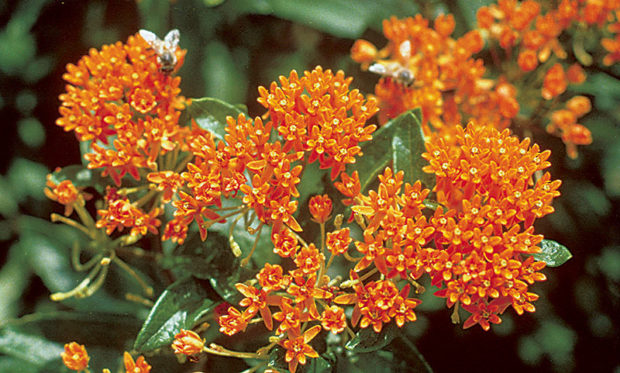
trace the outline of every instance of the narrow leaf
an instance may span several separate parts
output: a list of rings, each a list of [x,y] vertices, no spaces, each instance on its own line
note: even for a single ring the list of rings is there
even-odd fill
[[[134,349],[141,351],[149,351],[170,344],[180,329],[192,329],[199,319],[212,310],[216,303],[207,298],[207,292],[194,277],[190,277],[178,281],[168,287],[161,295],[152,309],[136,338]]]
[[[548,266],[553,267],[557,267],[563,264],[573,257],[569,250],[563,245],[553,240],[543,239],[540,245],[542,252],[532,255],[536,260],[545,262]]]
[[[235,118],[242,112],[238,107],[215,98],[205,97],[206,98],[192,99],[190,105],[185,108],[178,122],[182,124],[188,123],[190,119],[194,119],[197,125],[201,128],[212,132],[216,139],[223,140],[225,135],[226,117],[231,116]]]

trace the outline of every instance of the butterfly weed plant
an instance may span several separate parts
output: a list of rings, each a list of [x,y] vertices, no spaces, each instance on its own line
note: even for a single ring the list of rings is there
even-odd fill
[[[144,307],[145,321],[122,357],[126,372],[149,372],[151,356],[177,354],[178,364],[192,364],[211,355],[243,359],[251,371],[333,371],[347,368],[361,353],[381,350],[396,338],[416,349],[403,335],[404,325],[416,322],[422,293],[431,291],[446,304],[446,322],[489,330],[509,311],[519,315],[536,311],[536,283],[546,279],[547,266],[559,266],[572,256],[565,247],[536,233],[536,220],[554,212],[553,200],[560,195],[561,181],[554,179],[549,150],[532,142],[534,132],[560,137],[570,158],[578,156],[578,147],[592,142],[590,131],[577,121],[591,110],[589,98],[569,94],[568,87],[585,82],[589,55],[574,45],[577,60],[567,60],[565,30],[595,26],[609,34],[600,41],[604,66],[619,61],[618,2],[560,1],[555,5],[531,1],[501,1],[477,10],[478,26],[458,37],[453,36],[456,21],[449,13],[428,20],[420,15],[383,21],[384,47],[359,39],[352,46],[351,57],[363,70],[378,73],[373,94],[354,89],[353,78],[324,66],[284,73],[277,81],[258,87],[256,99],[263,111],[248,114],[245,107],[212,98],[184,98],[177,70],[182,68],[186,51],[175,43],[164,42],[145,30],[116,43],[91,50],[75,64],[67,65],[57,124],[80,141],[84,164],[60,168],[48,176],[46,196],[64,206],[64,214],[52,214],[51,220],[75,228],[82,236],[72,246],[74,269],[85,273],[79,285],[50,295],[53,301],[89,298],[116,275],[127,274],[142,291],[122,295]],[[68,340],[61,357],[65,366],[72,371],[89,371],[88,347]],[[422,371],[431,370],[417,352],[413,356]],[[494,57],[490,65],[477,56],[484,49]]]

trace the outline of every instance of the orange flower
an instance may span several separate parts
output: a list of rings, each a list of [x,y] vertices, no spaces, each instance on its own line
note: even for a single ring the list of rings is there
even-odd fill
[[[302,247],[300,251],[297,254],[294,261],[298,268],[305,274],[310,274],[318,270],[323,262],[325,261],[325,257],[316,247],[312,242],[306,247]]]
[[[52,181],[52,175],[48,173],[46,184],[47,188],[44,189],[44,193],[48,198],[65,206],[64,216],[70,216],[76,203],[84,205],[84,200],[92,198],[90,194],[83,192],[74,185],[71,180],[64,180],[57,184]]]
[[[277,265],[273,265],[266,263],[265,265],[256,276],[258,280],[261,287],[267,292],[280,290],[286,286],[290,278],[283,276],[283,270],[281,266]]]
[[[76,342],[72,342],[64,345],[64,352],[61,353],[61,355],[64,365],[68,368],[72,370],[79,371],[85,370],[88,366],[89,360],[90,359],[84,346],[79,344]]]
[[[319,357],[318,353],[308,344],[320,331],[321,327],[318,325],[315,326],[307,330],[300,336],[294,337],[290,337],[280,343],[286,350],[285,359],[288,364],[289,371],[293,373],[295,372],[298,364],[305,365],[307,361],[306,356],[313,358]]]
[[[535,51],[530,49],[525,49],[519,53],[518,60],[518,65],[524,72],[528,72],[534,70],[538,65],[538,59],[537,55]]]
[[[271,238],[274,245],[274,253],[275,253],[282,257],[291,257],[295,255],[299,247],[298,241],[294,234],[288,229],[284,229],[278,232],[273,232]]]
[[[490,328],[490,323],[498,324],[501,323],[501,320],[497,314],[499,313],[499,306],[493,302],[488,305],[484,303],[478,303],[474,305],[470,306],[463,306],[467,311],[471,312],[471,316],[464,322],[463,328],[466,329],[476,324],[480,324],[481,327],[487,332]]]
[[[361,186],[357,170],[350,176],[344,172],[340,174],[341,182],[335,182],[334,185],[343,195],[350,198],[342,199],[342,203],[347,206],[353,204],[354,199],[358,196],[361,190]]]
[[[300,331],[301,323],[309,320],[310,318],[307,312],[302,312],[301,308],[304,306],[298,304],[292,305],[292,301],[287,298],[282,298],[279,312],[274,313],[273,318],[281,323],[275,333],[281,334],[285,332],[291,335],[299,335]]]
[[[163,192],[162,197],[162,202],[167,203],[171,201],[174,194],[182,184],[182,180],[180,175],[174,171],[166,170],[168,171],[155,172],[147,174],[147,180],[151,182],[151,188],[155,189],[161,192]]]
[[[204,347],[205,340],[200,338],[198,334],[190,330],[181,329],[180,332],[175,335],[175,338],[171,346],[175,354],[181,354],[189,356],[198,354],[202,352]]]
[[[133,204],[125,197],[118,195],[114,188],[109,188],[105,198],[107,204],[107,208],[96,211],[101,217],[96,223],[97,228],[105,228],[108,235],[117,229],[121,231],[125,228],[131,227],[131,235],[145,235],[148,231],[154,234],[158,234],[158,228],[161,223],[157,217],[163,212],[157,207],[153,208],[148,214],[144,212]]]
[[[353,60],[359,63],[369,63],[375,60],[378,52],[376,47],[371,43],[367,41],[362,39],[356,40],[351,49],[351,55]]]
[[[314,221],[320,224],[324,224],[329,218],[332,210],[332,202],[328,195],[327,194],[320,196],[322,195],[313,196],[309,201],[309,209]]]
[[[240,283],[235,284],[235,286],[238,291],[246,297],[239,302],[239,306],[246,307],[246,311],[243,312],[247,318],[250,318],[257,313],[260,312],[266,327],[270,330],[272,329],[272,315],[267,302],[267,294],[266,290],[257,288]]]
[[[339,255],[343,254],[347,251],[352,239],[350,236],[350,228],[345,228],[332,232],[328,232],[326,236],[326,246],[330,252],[334,255]]]
[[[544,79],[542,91],[542,97],[547,100],[549,100],[561,94],[566,90],[568,81],[562,65],[556,62],[546,73]]]
[[[344,309],[338,306],[332,305],[324,310],[321,316],[322,324],[323,328],[330,331],[335,334],[341,333],[346,327],[346,317],[344,313]]]
[[[566,102],[566,108],[574,113],[578,118],[590,112],[591,108],[591,102],[587,97],[583,96],[575,96]]]
[[[131,355],[127,352],[125,352],[123,357],[126,373],[149,373],[152,367],[148,364],[143,356],[139,356],[135,362]]]
[[[586,79],[586,75],[584,70],[583,69],[580,64],[576,63],[574,64],[573,64],[567,69],[566,73],[566,77],[569,82],[575,84],[579,84],[583,83]]]
[[[248,315],[244,312],[242,313],[234,307],[229,307],[227,311],[228,313],[219,317],[218,322],[220,326],[219,331],[230,336],[234,335],[238,332],[245,330],[247,326],[249,321],[253,315]]]

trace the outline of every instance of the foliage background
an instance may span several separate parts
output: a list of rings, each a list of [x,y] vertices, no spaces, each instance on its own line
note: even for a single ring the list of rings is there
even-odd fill
[[[171,27],[181,30],[181,47],[189,51],[181,71],[183,96],[190,97],[209,96],[247,105],[249,113],[262,113],[255,100],[258,85],[265,85],[294,68],[301,72],[318,64],[356,77],[352,86],[371,93],[377,76],[362,71],[348,56],[354,39],[362,37],[382,46],[381,20],[392,15],[404,17],[420,12],[431,19],[440,12],[453,12],[457,22],[456,36],[475,26],[475,9],[490,1],[322,0],[212,0],[70,1],[26,0],[0,2],[0,116],[2,124],[0,151],[0,372],[62,371],[58,349],[81,333],[83,338],[110,359],[109,368],[128,346],[105,343],[113,339],[103,333],[106,323],[126,323],[127,338],[134,337],[145,315],[144,309],[122,300],[118,289],[130,290],[130,280],[121,277],[99,294],[87,300],[64,303],[64,309],[96,310],[127,314],[127,319],[67,320],[67,335],[51,335],[44,319],[31,320],[38,331],[34,334],[20,334],[10,327],[19,316],[58,309],[49,299],[50,292],[69,289],[80,280],[69,265],[70,233],[48,222],[50,212],[61,211],[43,196],[45,175],[56,167],[79,163],[78,141],[53,124],[58,115],[58,95],[65,89],[61,77],[68,62],[74,63],[91,48],[121,40],[143,27],[163,36]],[[538,223],[537,231],[567,246],[575,257],[560,268],[546,271],[549,280],[536,286],[534,291],[541,294],[536,313],[517,318],[508,311],[502,324],[485,333],[478,327],[465,331],[449,322],[449,314],[438,299],[429,298],[418,309],[419,320],[407,332],[435,371],[485,371],[533,369],[544,371],[620,371],[620,222],[620,83],[616,78],[620,72],[617,68],[612,74],[588,69],[588,82],[571,89],[592,99],[594,109],[582,122],[593,131],[594,144],[581,148],[578,160],[568,160],[560,140],[543,135],[533,140],[552,151],[552,176],[563,180],[562,195],[554,205],[556,212]],[[223,371],[244,369],[238,361],[210,359],[205,368],[216,365]],[[199,368],[173,364],[167,371]]]

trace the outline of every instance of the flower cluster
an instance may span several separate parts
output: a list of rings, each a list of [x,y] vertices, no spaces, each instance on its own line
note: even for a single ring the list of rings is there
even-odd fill
[[[501,47],[506,50],[519,46],[518,59],[520,67],[525,71],[531,71],[540,63],[546,62],[552,54],[561,59],[565,59],[567,54],[558,39],[561,33],[577,22],[584,25],[602,27],[615,16],[617,21],[617,12],[620,5],[617,0],[590,1],[576,0],[562,0],[557,3],[557,7],[549,9],[546,13],[542,13],[540,1],[529,0],[518,2],[514,0],[501,0],[496,4],[481,7],[478,11],[477,16],[479,27],[488,31],[491,38],[498,40]],[[614,49],[605,47],[608,39],[603,39],[603,46],[612,54]],[[608,56],[609,62],[613,62],[613,57]],[[610,31],[615,31],[614,27],[610,25]]]
[[[76,65],[69,64],[63,78],[68,82],[65,93],[61,94],[60,118],[55,123],[66,131],[73,131],[79,141],[92,141],[91,148],[92,152],[85,155],[90,169],[103,168],[104,175],[110,175],[117,185],[121,185],[121,178],[128,173],[136,179],[140,179],[141,169],[153,170],[157,168],[156,160],[158,156],[174,150],[182,144],[185,133],[178,125],[180,111],[184,106],[184,98],[180,96],[180,78],[161,72],[155,52],[141,36],[130,36],[126,44],[120,43],[103,46],[101,50],[91,49],[88,55],[81,58]],[[185,51],[177,50],[178,68],[182,63]]]
[[[451,38],[455,25],[454,17],[450,15],[441,15],[434,22],[433,27],[420,14],[412,18],[400,19],[393,17],[383,22],[383,32],[389,43],[379,51],[374,48],[362,48],[370,43],[364,40],[357,40],[352,49],[352,58],[367,68],[370,61],[387,66],[397,65],[411,73],[415,79],[411,85],[403,85],[399,80],[389,76],[380,79],[375,88],[375,93],[380,103],[381,110],[380,119],[384,122],[407,110],[418,107],[422,109],[424,123],[430,123],[434,129],[450,131],[453,126],[461,122],[463,114],[468,118],[473,118],[482,123],[495,123],[506,126],[507,120],[514,117],[518,111],[519,107],[515,99],[515,90],[510,84],[504,81],[484,79],[485,67],[482,60],[472,57],[485,46],[481,33],[477,30],[470,31],[458,39]]]
[[[76,342],[72,342],[64,345],[64,352],[61,353],[62,360],[65,366],[71,370],[78,371],[78,372],[87,371],[88,365],[90,358],[84,346],[79,344]],[[132,356],[128,352],[124,352],[123,360],[126,373],[149,373],[152,367],[148,364],[143,356],[139,356],[137,360],[134,360]],[[110,369],[104,369],[103,373],[110,373]]]
[[[539,297],[528,291],[528,284],[544,280],[545,276],[539,272],[546,264],[536,261],[529,254],[537,253],[543,236],[534,234],[533,221],[554,211],[551,202],[558,195],[559,180],[552,181],[549,173],[541,174],[551,164],[547,161],[550,151],[540,152],[538,145],[531,145],[528,138],[520,141],[507,130],[501,132],[491,127],[483,127],[470,123],[466,129],[457,126],[456,146],[447,147],[443,139],[434,136],[427,144],[427,152],[422,156],[430,162],[423,171],[436,174],[436,200],[448,210],[437,209],[430,221],[435,230],[436,249],[426,253],[428,260],[425,270],[432,278],[432,283],[443,288],[435,294],[446,298],[448,307],[458,302],[471,314],[464,327],[478,323],[486,330],[489,322],[499,323],[498,315],[511,305],[519,315],[524,311],[533,312],[535,307],[530,303]]]
[[[394,175],[389,168],[381,175],[379,189],[356,197],[358,204],[352,208],[355,213],[364,217],[364,242],[355,242],[356,250],[364,255],[354,269],[359,272],[372,265],[387,278],[377,284],[371,283],[357,289],[357,296],[372,294],[367,288],[381,287],[386,297],[370,297],[384,306],[399,299],[396,283],[390,283],[390,279],[405,279],[416,280],[425,274],[429,274],[433,285],[440,287],[436,295],[445,298],[448,307],[459,304],[472,315],[464,324],[466,328],[478,323],[487,331],[491,322],[500,323],[499,315],[510,305],[519,313],[535,310],[531,302],[537,299],[536,295],[528,291],[528,284],[546,279],[539,271],[546,264],[534,260],[529,254],[537,253],[542,236],[534,234],[532,225],[534,220],[552,212],[551,200],[558,195],[559,181],[551,181],[548,172],[533,183],[533,176],[550,165],[547,160],[549,151],[540,152],[537,145],[530,146],[529,138],[520,142],[506,130],[500,132],[493,128],[470,123],[466,129],[456,126],[456,147],[449,147],[441,137],[435,135],[427,144],[427,152],[423,155],[430,163],[424,170],[436,175],[437,183],[434,191],[440,205],[431,216],[424,202],[430,191],[422,188],[419,181],[411,185],[403,182],[403,172]],[[381,321],[388,321],[393,314],[370,306],[373,327],[380,329]],[[404,304],[414,307],[417,300],[401,298]],[[365,314],[359,299],[357,306]],[[416,320],[413,314],[409,320]]]
[[[180,174],[171,173],[163,177],[158,174],[150,174],[148,179],[169,197],[177,191],[179,196],[173,203],[176,208],[173,218],[165,228],[164,237],[180,242],[184,240],[189,222],[197,221],[203,238],[209,225],[224,218],[213,210],[221,207],[221,197],[231,197],[241,192],[244,209],[251,209],[262,224],[270,225],[274,234],[279,234],[286,225],[296,232],[302,230],[293,215],[297,210],[299,193],[297,189],[305,164],[318,161],[321,168],[330,169],[332,178],[336,178],[348,164],[355,162],[355,157],[361,155],[360,143],[371,139],[376,126],[365,123],[378,110],[374,100],[366,100],[359,91],[348,89],[352,78],[346,78],[341,70],[335,74],[319,66],[300,77],[294,70],[288,77],[280,76],[280,85],[273,82],[269,89],[260,86],[258,101],[268,110],[265,115],[252,120],[240,113],[237,118],[228,117],[224,141],[216,142],[212,134],[205,130],[195,129],[188,137],[188,147],[194,159],[187,166],[187,171]]]
[[[149,233],[181,245],[193,234],[205,241],[210,227],[229,221],[229,243],[237,258],[241,250],[232,234],[239,223],[256,241],[240,265],[245,267],[256,248],[272,250],[282,262],[261,265],[254,278],[233,285],[243,297],[237,305],[221,304],[216,314],[220,332],[230,336],[245,331],[250,325],[260,323],[272,333],[269,344],[255,353],[230,351],[205,341],[195,330],[180,330],[172,343],[173,352],[195,361],[202,352],[260,360],[276,345],[282,346],[290,372],[320,355],[310,343],[320,333],[344,339],[354,336],[353,327],[380,332],[389,325],[400,327],[417,320],[416,310],[424,287],[417,282],[426,277],[458,321],[460,309],[469,313],[463,328],[478,324],[487,331],[510,306],[519,314],[535,311],[530,285],[547,278],[540,272],[546,264],[533,259],[544,237],[534,232],[533,222],[550,213],[561,183],[548,173],[550,151],[543,151],[527,137],[521,141],[507,129],[512,122],[530,123],[521,115],[523,94],[535,92],[542,112],[531,114],[539,119],[550,113],[547,131],[565,141],[569,156],[576,156],[576,146],[591,143],[591,133],[577,121],[592,108],[587,97],[574,96],[559,110],[557,104],[570,83],[583,83],[586,74],[578,63],[567,68],[559,59],[567,57],[557,38],[576,21],[603,25],[611,14],[607,1],[597,12],[588,1],[564,1],[544,15],[537,1],[504,0],[478,11],[479,28],[454,39],[455,19],[442,14],[431,23],[422,17],[384,20],[383,27],[388,43],[382,50],[362,39],[355,42],[351,55],[365,69],[383,74],[371,98],[350,87],[353,78],[318,67],[299,75],[296,70],[265,87],[258,87],[258,102],[266,111],[253,119],[242,113],[221,119],[221,132],[204,129],[198,121],[178,122],[186,103],[179,90],[180,79],[161,69],[157,54],[140,36],[94,51],[66,69],[67,91],[61,98],[59,125],[90,145],[91,152],[85,155],[89,169],[100,169],[116,186],[106,186],[103,202],[96,205],[99,220],[92,219],[84,204],[91,196],[70,181],[50,175],[45,195],[65,206],[66,217],[76,210],[82,224],[56,214],[52,218],[82,230],[97,243],[94,259],[85,264],[79,267],[92,268],[86,279],[72,291],[51,296],[56,300],[91,294],[102,284],[111,262],[117,263],[152,293],[152,289],[116,253],[133,252],[128,246]],[[425,189],[421,181],[405,182],[405,172],[385,168],[371,190],[362,190],[360,175],[365,167],[349,173],[346,168],[362,157],[362,144],[372,139],[376,126],[366,124],[377,112],[381,123],[417,106],[422,110],[426,152],[420,155],[429,163],[422,170],[435,176],[433,189]],[[512,69],[489,79],[484,62],[473,56],[482,51],[485,41],[498,44],[507,55],[518,50]],[[300,193],[304,172],[313,161],[325,172],[325,191],[312,197]],[[68,369],[86,371],[89,359],[84,346],[67,343],[62,358]],[[143,373],[152,369],[141,355],[136,361],[125,351],[124,362],[126,372]],[[340,200],[350,218],[347,222],[332,199],[334,188],[345,197]],[[535,88],[527,88],[516,77],[538,72]],[[300,216],[318,224],[320,233],[310,234]],[[272,244],[259,244],[262,229],[266,227]],[[308,213],[299,211],[299,203],[308,199]],[[185,51],[175,50],[180,67]],[[336,262],[345,273],[333,273]],[[137,182],[123,178],[129,173]],[[195,221],[198,233],[189,228]]]
[[[618,60],[618,4],[617,0],[597,1],[564,0],[549,9],[542,7],[540,1],[499,0],[497,4],[481,7],[477,12],[478,27],[457,39],[450,37],[456,24],[452,15],[439,15],[431,25],[420,15],[403,19],[392,18],[384,21],[383,30],[388,44],[379,50],[367,40],[357,40],[351,50],[352,58],[361,64],[362,69],[383,73],[374,90],[381,109],[380,121],[384,122],[407,110],[418,107],[422,109],[424,125],[430,124],[432,128],[425,128],[427,134],[433,129],[447,140],[454,137],[454,129],[457,124],[470,120],[502,129],[516,123],[522,127],[530,126],[550,115],[559,97],[565,93],[569,84],[580,84],[586,79],[581,64],[591,65],[593,58],[584,50],[582,34],[585,26],[607,27],[615,38],[602,38],[602,45],[609,53],[603,62],[608,65]],[[584,126],[572,126],[566,131],[551,131],[566,141],[569,157],[577,156],[575,145],[589,144]],[[565,64],[568,54],[559,41],[563,32],[578,24],[571,32],[582,36],[575,36],[573,51],[579,63]],[[487,44],[492,65],[474,57]],[[405,85],[400,76],[404,73],[414,78]],[[541,104],[538,96],[550,101],[549,105]],[[499,53],[497,45],[505,52]]]
[[[331,279],[325,273],[335,256],[346,251],[351,241],[347,227],[327,234],[333,236],[327,239],[327,247],[331,247],[332,256],[327,263],[324,253],[325,239],[320,250],[313,243],[307,244],[289,228],[285,228],[273,234],[274,252],[283,257],[292,259],[295,268],[286,273],[280,265],[266,263],[256,276],[258,288],[251,284],[237,283],[236,288],[244,297],[239,304],[243,311],[231,306],[219,319],[220,331],[228,335],[243,331],[255,316],[259,315],[267,329],[273,330],[273,319],[279,323],[276,329],[276,335],[286,334],[278,342],[287,350],[285,358],[291,372],[295,371],[298,364],[306,364],[306,356],[318,357],[317,353],[308,343],[318,334],[322,327],[336,334],[343,332],[347,326],[343,308],[330,304],[334,297],[334,289],[330,285]],[[315,196],[310,203],[310,207],[316,220],[324,227],[325,222],[320,218],[330,216],[332,200],[325,196]],[[303,331],[302,326],[310,322],[317,322],[315,326]],[[277,307],[277,312],[273,312],[270,307]]]
[[[592,141],[592,136],[590,130],[581,124],[577,123],[578,119],[591,111],[591,102],[586,96],[575,96],[566,102],[565,108],[553,111],[550,116],[550,121],[546,128],[547,132],[555,135],[561,138],[566,145],[567,155],[572,158],[577,157],[577,152],[576,145],[589,145]]]
[[[162,70],[155,52],[141,36],[129,36],[128,42],[104,46],[99,50],[93,49],[76,64],[69,64],[63,78],[68,82],[65,93],[61,94],[60,118],[55,123],[66,131],[73,131],[80,142],[90,141],[89,152],[84,156],[88,163],[88,168],[102,170],[102,176],[110,176],[117,186],[121,186],[123,177],[129,173],[136,181],[153,171],[158,175],[158,170],[177,157],[177,153],[186,147],[184,140],[190,129],[178,125],[181,110],[185,105],[185,99],[179,95],[180,79]],[[116,230],[131,229],[131,235],[138,236],[151,232],[156,235],[161,224],[158,217],[164,210],[149,198],[133,202],[125,195],[118,195],[115,189],[110,188],[106,197],[106,206],[98,211],[100,218],[96,223],[96,228],[104,228],[108,235]],[[46,192],[49,197],[67,206],[65,213],[69,215],[73,208],[67,199],[71,191],[65,179],[52,191]],[[176,49],[178,69],[182,64],[185,51]]]

